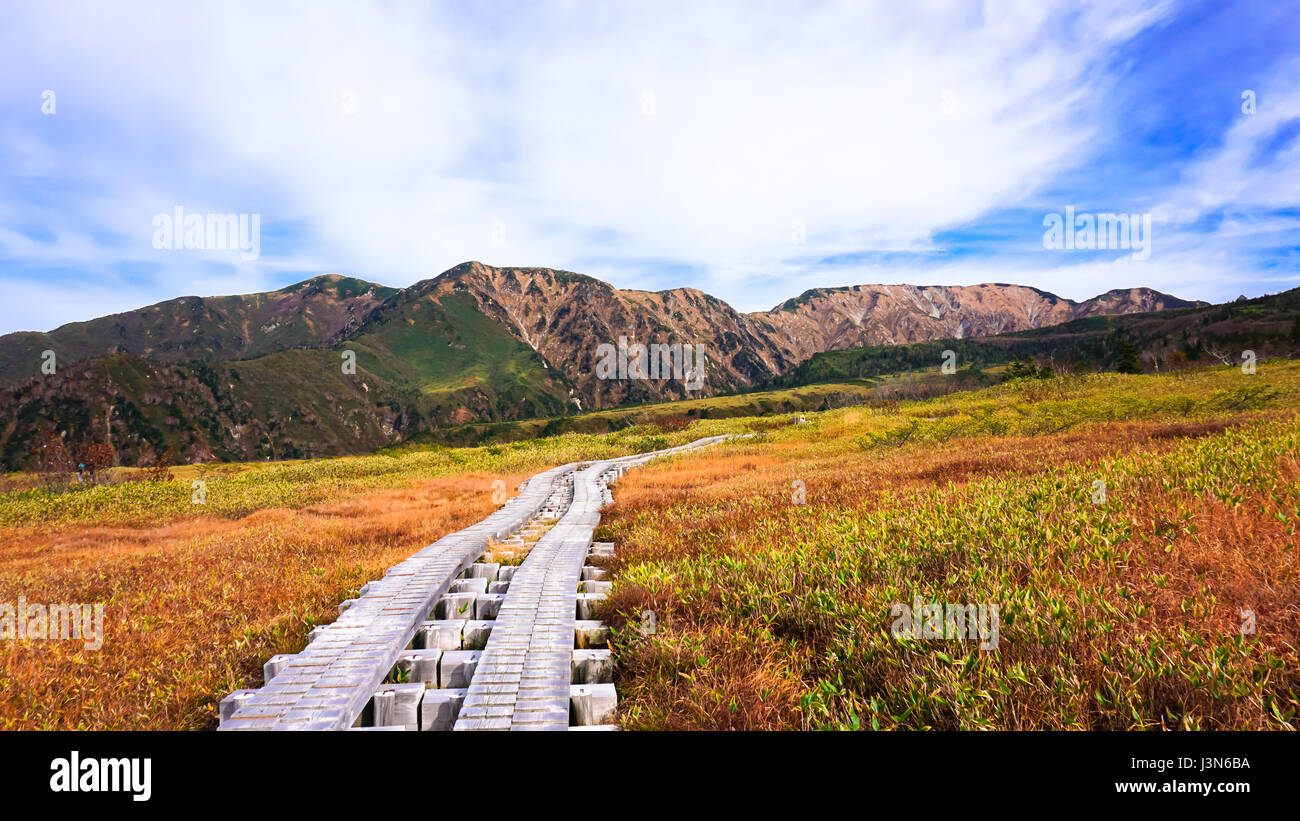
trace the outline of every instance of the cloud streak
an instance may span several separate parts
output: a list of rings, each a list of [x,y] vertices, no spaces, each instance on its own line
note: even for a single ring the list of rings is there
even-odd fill
[[[1035,255],[1042,214],[1098,191],[1079,171],[1126,150],[1126,135],[1114,112],[1145,40],[1194,25],[1169,4],[1128,2],[1094,4],[988,3],[656,4],[251,4],[223,2],[170,10],[153,4],[19,4],[0,36],[3,178],[0,194],[0,273],[9,291],[40,304],[0,310],[0,330],[52,325],[162,298],[278,287],[303,277],[336,270],[394,285],[406,285],[466,260],[575,269],[629,287],[699,286],[745,309],[765,308],[807,286],[870,281],[1014,280],[1081,298],[1118,285],[1165,286],[1186,297],[1220,296],[1225,269],[1206,248],[1239,256],[1232,268],[1243,282],[1287,282],[1276,263],[1293,236],[1279,210],[1294,205],[1295,144],[1274,150],[1261,165],[1257,151],[1293,115],[1295,91],[1277,87],[1254,118],[1224,123],[1218,146],[1188,146],[1176,153],[1179,173],[1153,190],[1101,189],[1125,200],[1112,208],[1156,212],[1156,254],[1140,266],[1111,259]],[[259,261],[155,251],[150,245],[152,216],[178,205],[192,212],[259,213],[264,227]],[[1001,222],[1017,213],[1014,235],[955,261],[955,233]],[[57,114],[39,114],[43,89],[57,92]],[[1234,217],[1212,232],[1196,221],[1225,211]],[[888,267],[842,261],[897,253]]]

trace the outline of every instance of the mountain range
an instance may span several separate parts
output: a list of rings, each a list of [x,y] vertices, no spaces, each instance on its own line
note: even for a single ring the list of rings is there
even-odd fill
[[[401,290],[335,274],[321,276],[273,292],[223,297],[185,297],[40,333],[22,332],[0,336],[1,463],[11,469],[32,464],[34,441],[50,429],[78,448],[106,441],[126,464],[150,464],[167,450],[179,461],[311,457],[372,450],[440,425],[489,420],[520,419],[741,390],[779,378],[817,353],[1026,331],[1094,317],[1204,306],[1145,288],[1114,290],[1079,303],[1030,287],[997,283],[968,286],[862,285],[812,289],[765,312],[743,313],[699,289],[625,290],[585,275],[543,268],[497,268],[469,261]],[[598,378],[600,345],[614,345],[691,344],[706,351],[703,387],[689,392],[683,379],[623,380]]]

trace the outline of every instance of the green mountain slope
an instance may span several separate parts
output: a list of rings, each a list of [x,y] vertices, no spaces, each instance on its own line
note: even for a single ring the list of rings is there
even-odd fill
[[[398,291],[366,281],[327,274],[273,292],[217,297],[182,297],[135,310],[66,325],[47,333],[21,332],[0,336],[0,385],[5,385],[40,374],[41,351],[55,350],[60,367],[108,353],[129,353],[163,362],[217,359],[248,359],[291,348],[319,346],[356,328],[372,310]]]
[[[249,359],[166,363],[130,354],[107,354],[60,367],[55,375],[33,377],[0,390],[0,406],[15,409],[0,430],[0,464],[11,470],[36,463],[33,447],[44,431],[53,430],[75,455],[97,442],[112,444],[124,464],[150,464],[169,449],[177,461],[310,457],[373,450],[439,425],[556,415],[565,411],[567,383],[500,325],[479,313],[466,293],[392,301],[351,338],[327,348],[288,349]],[[355,373],[344,373],[345,351],[355,356]]]

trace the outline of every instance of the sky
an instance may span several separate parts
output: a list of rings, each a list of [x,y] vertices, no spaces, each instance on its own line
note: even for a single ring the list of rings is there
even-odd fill
[[[1012,281],[1080,300],[1113,288],[1147,286],[1188,299],[1223,301],[1300,287],[1300,5],[1295,2],[772,2],[289,2],[4,2],[0,27],[0,331],[43,330],[176,297],[269,291],[327,272],[402,287],[467,261],[575,270],[629,289],[699,288],[744,311],[765,310],[810,288],[868,283],[959,284]],[[1146,248],[1047,248],[1045,223],[1071,207],[1076,215],[1130,213],[1152,225]],[[217,214],[241,215],[258,229],[256,251],[204,246]],[[162,231],[177,209],[200,223],[192,247]]]

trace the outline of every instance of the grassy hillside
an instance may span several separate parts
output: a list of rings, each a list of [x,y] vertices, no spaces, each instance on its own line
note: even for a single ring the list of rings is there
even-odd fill
[[[109,353],[128,353],[168,364],[194,360],[225,360],[254,358],[278,351],[302,347],[319,347],[398,290],[353,278],[327,274],[273,292],[213,297],[183,297],[134,310],[82,322],[70,323],[50,332],[20,332],[0,337],[0,386],[39,376],[42,351],[53,350],[61,367]]]
[[[473,298],[465,293],[452,293],[437,300],[427,297],[415,298],[387,307],[362,333],[338,347],[356,350],[359,367],[389,383],[406,386],[419,395],[415,405],[423,415],[445,420],[447,407],[464,407],[477,418],[525,417],[564,412],[567,386],[562,375],[549,371],[536,353],[512,336],[503,326],[477,311]]]

